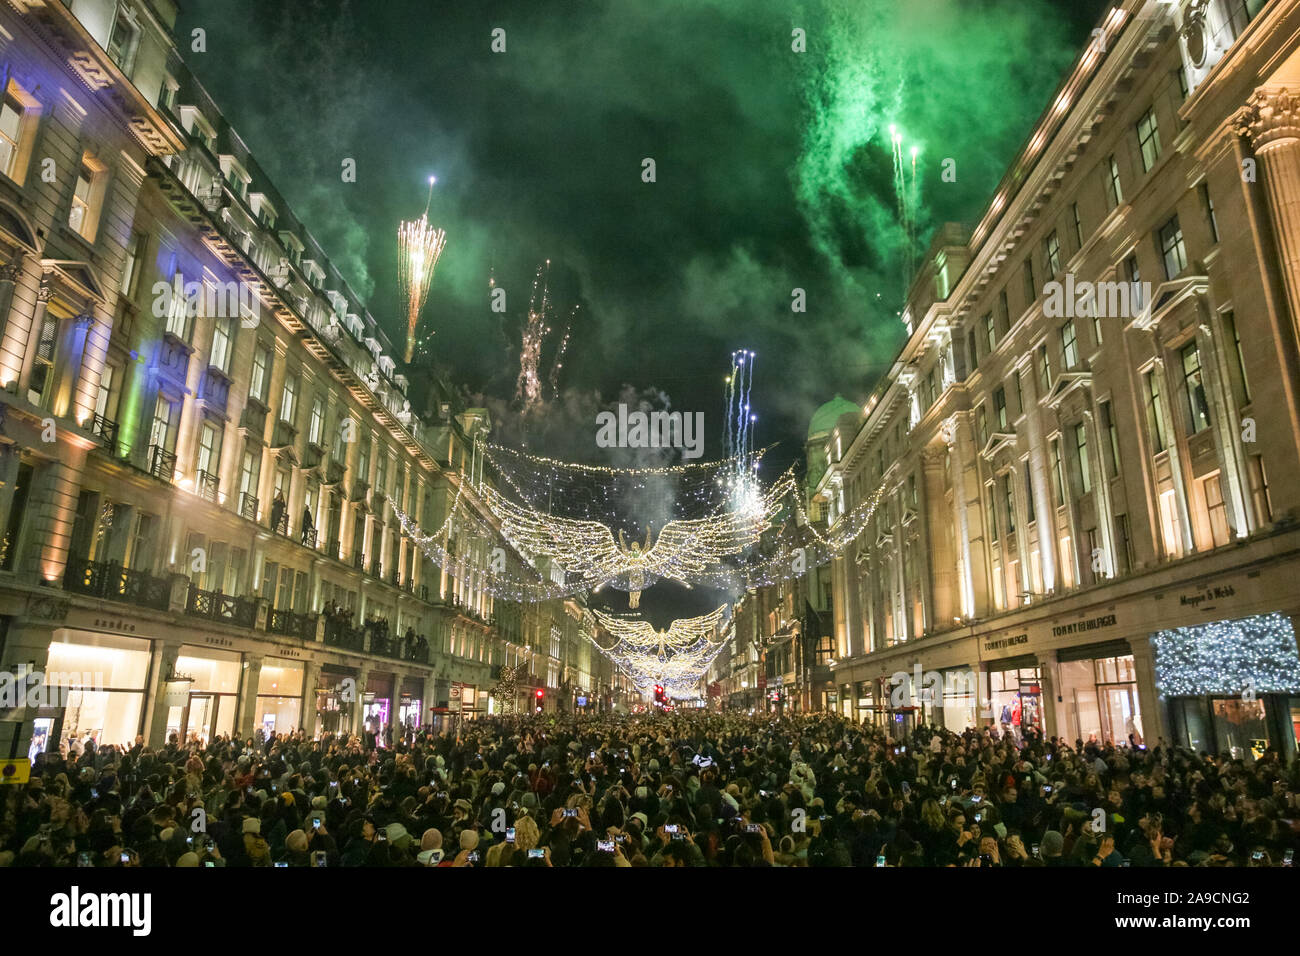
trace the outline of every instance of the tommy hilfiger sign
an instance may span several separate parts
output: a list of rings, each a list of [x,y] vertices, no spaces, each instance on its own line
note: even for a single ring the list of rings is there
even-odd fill
[[[1055,626],[1051,629],[1053,637],[1057,637],[1072,634],[1110,627],[1117,623],[1116,615],[1108,615],[1079,621],[1064,625]]]

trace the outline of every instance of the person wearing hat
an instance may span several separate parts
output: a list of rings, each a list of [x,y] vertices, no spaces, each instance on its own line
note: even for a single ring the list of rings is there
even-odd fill
[[[451,862],[444,861],[439,865],[454,867],[472,867],[478,864],[479,835],[477,831],[472,829],[466,829],[461,832],[459,840],[461,850]]]
[[[261,820],[256,817],[249,817],[244,819],[242,827],[244,850],[250,866],[259,867],[269,867],[272,863],[270,847],[267,841],[261,836]]]
[[[1044,867],[1062,867],[1066,865],[1063,857],[1064,839],[1061,833],[1055,830],[1049,830],[1044,834],[1040,844],[1040,857]]]

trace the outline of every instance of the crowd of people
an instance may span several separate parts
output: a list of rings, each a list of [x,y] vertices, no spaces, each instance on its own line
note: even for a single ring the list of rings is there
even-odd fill
[[[28,784],[0,788],[0,866],[620,867],[875,866],[1064,867],[1289,866],[1300,839],[1300,765],[1271,751],[1252,761],[1155,744],[1140,748],[1037,738],[1010,739],[989,728],[960,733],[921,727],[900,739],[831,715],[784,718],[693,712],[626,716],[527,715],[467,721],[455,734],[423,732],[381,749],[358,737],[289,735],[185,745],[175,739],[159,749],[86,745],[82,753],[39,753]]]

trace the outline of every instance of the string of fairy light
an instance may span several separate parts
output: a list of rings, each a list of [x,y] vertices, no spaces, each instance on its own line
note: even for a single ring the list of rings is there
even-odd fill
[[[593,612],[599,625],[616,640],[612,647],[606,648],[589,635],[589,640],[605,655],[639,688],[644,690],[656,685],[663,686],[672,697],[693,696],[696,687],[725,643],[714,640],[727,606],[723,605],[707,614],[692,618],[674,620],[666,630],[658,631],[642,619],[621,617],[598,611]]]

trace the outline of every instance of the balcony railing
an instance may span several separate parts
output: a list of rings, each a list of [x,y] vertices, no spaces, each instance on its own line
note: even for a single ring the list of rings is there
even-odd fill
[[[297,637],[303,640],[315,640],[317,615],[297,613],[289,610],[271,609],[268,621],[268,631],[283,635]]]
[[[338,538],[332,538],[327,540],[324,551],[327,556],[336,560],[340,559],[341,547],[341,543]]]
[[[364,648],[364,635],[362,629],[351,625],[347,620],[334,617],[327,617],[325,625],[325,644],[332,646],[359,651]]]
[[[354,567],[359,570],[364,569],[364,553],[360,550],[354,550],[352,557],[352,562]]]
[[[382,580],[383,577],[382,564],[376,559],[372,561],[371,570],[371,574],[376,578]]]
[[[219,591],[205,591],[191,584],[186,605],[186,613],[192,615],[251,629],[256,623],[256,606],[253,601],[223,594]]]
[[[318,533],[315,528],[304,528],[301,533],[301,543],[305,546],[315,549],[317,547]]]
[[[156,610],[167,610],[170,602],[170,586],[167,580],[142,571],[124,568],[118,562],[94,562],[86,559],[70,558],[65,570],[64,583],[65,590],[109,600],[118,601]]]
[[[196,478],[196,491],[202,497],[213,502],[217,501],[219,486],[219,476],[199,469]]]
[[[117,423],[96,413],[90,421],[89,428],[90,433],[98,437],[106,447],[112,449],[117,443],[118,427]]]
[[[256,521],[259,504],[259,499],[255,496],[246,491],[241,493],[240,502],[240,512],[241,516],[250,520]]]
[[[177,457],[175,453],[169,451],[161,445],[154,444],[148,447],[148,470],[151,475],[163,481],[171,483],[174,476]]]

